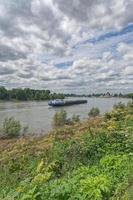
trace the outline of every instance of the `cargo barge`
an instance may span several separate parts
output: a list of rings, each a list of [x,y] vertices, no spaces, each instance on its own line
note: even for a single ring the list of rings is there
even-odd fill
[[[49,106],[57,107],[58,106],[66,106],[78,104],[82,104],[87,103],[87,100],[65,100],[58,99],[54,100],[50,100],[48,103]]]

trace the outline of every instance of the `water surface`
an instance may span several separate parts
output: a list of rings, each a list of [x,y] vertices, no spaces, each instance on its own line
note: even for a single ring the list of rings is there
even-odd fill
[[[52,119],[55,113],[56,112],[62,109],[61,107],[55,108],[49,107],[47,101],[35,102],[37,101],[30,101],[28,102],[1,102],[0,105],[0,125],[1,125],[5,117],[10,117],[12,116],[21,121],[22,124],[29,127],[29,132],[38,134],[39,133],[45,133],[51,129],[52,127]],[[70,106],[63,107],[63,109],[67,111],[68,115],[68,117],[70,117],[74,114],[80,115],[81,120],[82,119],[86,119],[88,115],[89,110],[93,107],[97,107],[100,109],[101,113],[102,114],[106,112],[111,110],[114,104],[120,102],[126,103],[130,100],[129,99],[121,98],[86,98],[88,102],[87,104],[74,105]]]

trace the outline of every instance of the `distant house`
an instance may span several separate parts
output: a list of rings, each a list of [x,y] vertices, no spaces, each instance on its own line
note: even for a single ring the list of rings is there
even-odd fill
[[[113,96],[108,92],[107,92],[104,97],[107,97],[108,98]]]

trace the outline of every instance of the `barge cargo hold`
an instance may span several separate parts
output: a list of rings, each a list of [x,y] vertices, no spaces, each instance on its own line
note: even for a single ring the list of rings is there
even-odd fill
[[[57,106],[55,107],[60,106],[66,106],[78,104],[82,104],[87,103],[87,100],[62,100],[58,99],[56,100],[52,100],[48,102],[49,107],[50,106],[54,106],[52,107]]]

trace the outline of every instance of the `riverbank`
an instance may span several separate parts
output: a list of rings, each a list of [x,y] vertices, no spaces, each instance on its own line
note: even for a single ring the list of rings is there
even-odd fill
[[[54,130],[46,136],[35,138],[24,138],[9,140],[0,140],[0,199],[6,200],[7,199],[18,200],[27,199],[31,200],[36,199],[45,200],[76,199],[98,199],[121,199],[123,200],[128,199],[132,200],[131,191],[133,180],[133,150],[132,146],[133,142],[133,108],[131,103],[127,107],[117,107],[103,117],[98,117],[89,119],[83,122],[77,123],[71,126],[65,126],[62,128]]]
[[[123,94],[122,93],[116,94],[110,94],[109,92],[105,93],[95,94],[82,94],[84,95],[71,94],[55,93],[55,92],[53,93],[49,90],[48,89],[42,90],[37,89],[23,88],[16,88],[10,89],[10,90],[2,86],[1,88],[0,86],[0,100],[18,100],[22,101],[37,100],[43,100],[60,99],[64,99],[66,97],[100,97],[121,97],[119,98],[126,97],[133,98],[133,93]]]
[[[55,113],[61,110],[62,108],[50,108],[48,105],[47,101],[38,101],[40,102],[32,101],[28,102],[22,101],[24,102],[15,102],[17,103],[8,102],[0,103],[0,125],[1,127],[3,122],[6,117],[14,117],[15,119],[20,121],[23,127],[29,127],[28,131],[28,135],[29,133],[33,133],[37,135],[43,134],[47,134],[52,128],[52,119]],[[89,110],[93,107],[97,107],[100,109],[100,113],[103,114],[106,112],[109,112],[112,108],[114,104],[116,104],[121,101],[123,103],[127,104],[129,100],[130,99],[116,98],[86,98],[88,102],[87,104],[76,105],[72,106],[63,107],[64,110],[68,113],[68,116],[70,119],[73,114],[79,115],[81,120],[84,120],[88,118],[88,114]],[[80,99],[78,98],[73,98],[76,99]]]

